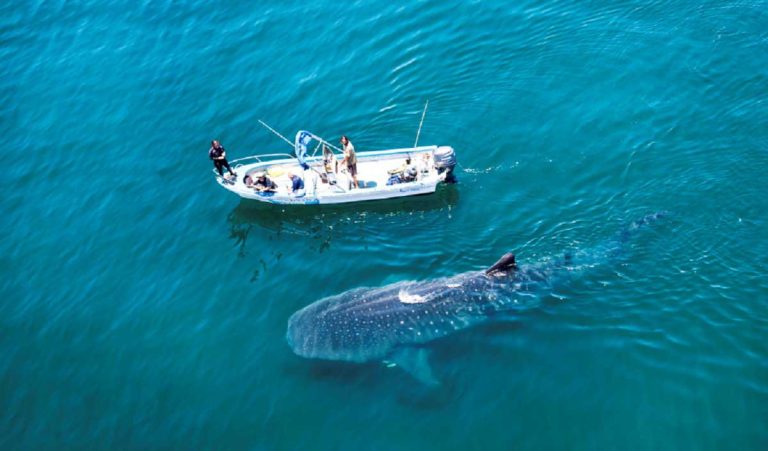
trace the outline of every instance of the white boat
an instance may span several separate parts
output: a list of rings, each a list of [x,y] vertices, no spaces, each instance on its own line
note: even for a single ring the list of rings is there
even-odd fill
[[[352,178],[346,169],[341,166],[342,150],[309,131],[299,131],[293,144],[295,155],[283,154],[256,155],[230,161],[236,175],[222,177],[214,170],[217,182],[223,187],[241,197],[274,204],[291,205],[335,204],[385,199],[434,193],[438,184],[453,181],[453,172],[456,162],[454,150],[449,146],[425,146],[373,151],[356,152],[358,188],[354,188]],[[251,182],[263,174],[278,186],[273,192],[260,191]],[[292,183],[289,174],[301,177],[304,183],[304,189],[292,193]],[[406,159],[410,159],[410,164],[406,165]]]

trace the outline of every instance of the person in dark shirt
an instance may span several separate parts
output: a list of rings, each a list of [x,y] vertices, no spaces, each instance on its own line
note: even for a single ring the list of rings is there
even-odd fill
[[[298,195],[302,194],[304,189],[304,183],[301,177],[289,172],[288,176],[292,183],[291,190],[292,194]]]
[[[257,178],[255,183],[253,187],[256,191],[263,192],[269,192],[274,193],[277,188],[277,184],[273,181],[268,178],[265,173],[260,173]]]
[[[230,175],[235,176],[236,174],[234,173],[226,159],[226,152],[224,148],[220,144],[216,139],[211,142],[211,147],[209,150],[209,157],[213,162],[215,167],[218,171],[219,175],[223,177],[223,168],[227,168]]]

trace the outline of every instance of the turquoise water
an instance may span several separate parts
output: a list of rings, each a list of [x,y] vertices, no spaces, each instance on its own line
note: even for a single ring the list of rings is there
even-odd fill
[[[0,448],[5,449],[198,449],[768,449],[768,299],[766,225],[768,206],[768,2],[673,2],[375,2],[26,2],[0,5],[0,130],[6,139],[0,251]],[[591,248],[643,214],[663,210],[671,215],[630,243],[624,261],[595,269],[504,321],[457,333],[430,346],[438,389],[424,388],[397,367],[312,362],[293,356],[284,339],[287,319],[295,311],[319,299],[357,287],[439,277],[486,268],[511,249],[521,263],[540,262],[567,249]],[[332,139],[347,133],[360,151],[412,145],[425,100],[431,101],[419,143],[452,145],[458,151],[460,184],[441,188],[435,196],[346,207],[280,210],[242,201],[215,184],[206,152],[211,138],[220,138],[232,158],[289,148],[256,123],[261,118],[289,136],[302,127]]]

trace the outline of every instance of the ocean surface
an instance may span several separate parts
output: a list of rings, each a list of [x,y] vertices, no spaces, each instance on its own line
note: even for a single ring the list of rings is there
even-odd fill
[[[19,1],[0,4],[0,131],[4,139],[0,300],[0,449],[408,449],[485,449],[768,450],[768,1],[612,1],[355,2]],[[319,299],[359,287],[436,278],[488,267],[510,250],[521,265],[546,261],[566,251],[598,245],[634,220],[658,210],[669,214],[630,242],[620,262],[600,266],[499,321],[453,334],[428,346],[438,387],[424,387],[398,367],[309,361],[293,355],[284,337],[291,313]],[[230,159],[291,149],[257,123],[260,118],[288,137],[305,128],[336,142],[341,134],[349,135],[359,151],[411,146],[426,100],[430,100],[419,143],[454,146],[459,160],[458,185],[442,186],[434,196],[329,208],[277,208],[241,200],[216,184],[207,155],[210,139],[221,139]]]

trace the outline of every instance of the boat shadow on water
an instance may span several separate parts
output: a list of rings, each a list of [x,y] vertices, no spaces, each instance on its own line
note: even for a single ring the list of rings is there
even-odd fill
[[[352,204],[333,205],[289,206],[270,205],[243,199],[229,214],[230,236],[238,247],[241,255],[247,254],[247,244],[250,234],[255,231],[268,232],[267,239],[271,241],[301,237],[309,238],[314,245],[310,247],[321,253],[329,248],[334,236],[343,233],[354,233],[354,228],[359,228],[359,224],[395,224],[402,223],[402,218],[416,214],[424,214],[450,212],[459,202],[459,190],[454,186],[442,186],[433,194],[400,199],[381,200]]]
[[[393,233],[413,221],[406,220],[414,215],[420,215],[424,222],[438,221],[452,212],[459,200],[459,192],[455,186],[441,186],[434,194],[400,199],[385,200],[343,205],[285,206],[271,205],[253,201],[243,200],[228,215],[230,230],[229,238],[233,241],[240,258],[247,258],[253,249],[260,249],[252,274],[251,282],[255,281],[277,263],[291,248],[290,242],[303,241],[304,250],[321,254],[330,249],[335,238],[342,236],[361,240],[369,229],[384,230]],[[269,242],[269,252],[263,252],[264,241]]]

